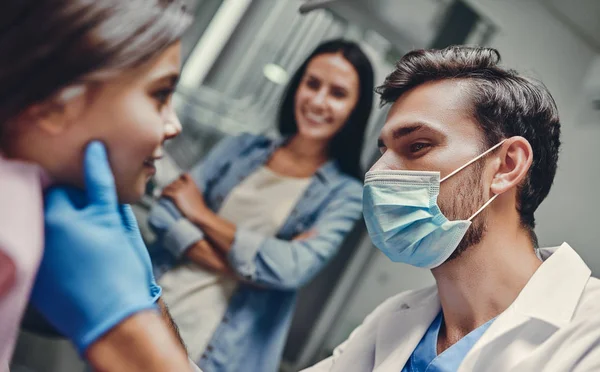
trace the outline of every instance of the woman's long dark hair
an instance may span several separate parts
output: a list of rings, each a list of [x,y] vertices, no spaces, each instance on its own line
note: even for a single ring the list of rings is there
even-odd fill
[[[360,157],[362,150],[364,134],[372,108],[374,92],[374,74],[372,66],[368,58],[356,43],[340,39],[336,39],[324,43],[318,46],[298,69],[293,76],[288,85],[279,109],[278,120],[279,130],[282,135],[295,135],[298,130],[295,114],[295,96],[308,65],[313,58],[319,55],[341,53],[348,62],[352,64],[359,77],[359,97],[357,103],[348,120],[341,130],[335,135],[330,144],[330,156],[336,161],[343,172],[359,179],[363,179],[363,173],[360,166]]]
[[[0,8],[0,146],[10,121],[32,105],[50,100],[64,88],[88,80],[93,80],[134,68],[159,55],[171,45],[180,39],[192,20],[183,0],[1,0]]]

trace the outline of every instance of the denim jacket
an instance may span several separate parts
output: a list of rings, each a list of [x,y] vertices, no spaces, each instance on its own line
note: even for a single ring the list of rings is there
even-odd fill
[[[314,175],[308,188],[295,206],[275,237],[271,237],[238,227],[228,258],[230,264],[237,274],[259,285],[252,286],[241,283],[231,299],[227,310],[198,365],[206,372],[277,372],[293,313],[298,289],[312,279],[336,253],[345,236],[361,216],[362,202],[362,186],[359,181],[341,172],[333,160],[321,167]],[[261,136],[245,134],[221,141],[200,164],[193,168],[190,173],[204,196],[207,207],[217,212],[231,190],[268,160],[273,152],[283,144],[285,140],[274,140]],[[157,277],[173,266],[189,246],[205,237],[203,231],[183,217],[174,204],[163,198],[158,201],[152,209],[149,219],[150,226],[158,235],[157,243],[150,249]],[[315,235],[305,240],[291,241],[294,237],[309,230],[317,231]]]

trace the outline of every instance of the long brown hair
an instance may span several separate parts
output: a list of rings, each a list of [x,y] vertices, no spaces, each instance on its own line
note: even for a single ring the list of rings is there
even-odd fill
[[[1,144],[9,122],[31,105],[51,99],[63,88],[88,80],[95,80],[136,67],[158,55],[182,37],[192,19],[183,0],[1,0],[0,5],[0,140]]]
[[[372,109],[374,93],[374,72],[370,61],[358,44],[342,39],[335,39],[323,43],[318,46],[297,70],[288,84],[279,109],[278,118],[279,131],[283,135],[290,136],[297,133],[298,129],[295,117],[295,96],[304,74],[311,60],[319,55],[341,53],[348,62],[352,64],[359,77],[359,99],[347,122],[341,130],[335,135],[330,144],[330,155],[332,159],[336,160],[338,165],[343,172],[362,181],[364,173],[360,167],[360,157],[363,145],[364,134]]]

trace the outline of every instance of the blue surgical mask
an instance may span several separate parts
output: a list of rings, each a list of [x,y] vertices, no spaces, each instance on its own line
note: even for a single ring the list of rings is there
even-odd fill
[[[430,269],[439,266],[449,258],[463,238],[473,219],[499,196],[495,195],[467,220],[449,221],[438,208],[437,201],[441,183],[483,157],[501,145],[502,141],[442,179],[439,172],[391,170],[377,170],[367,172],[363,191],[363,212],[367,228],[373,244],[393,261]]]

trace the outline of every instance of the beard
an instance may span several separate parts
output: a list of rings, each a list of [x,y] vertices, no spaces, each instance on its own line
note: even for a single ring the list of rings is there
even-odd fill
[[[448,180],[452,181],[451,188],[445,192],[449,197],[444,201],[438,200],[440,209],[446,218],[451,221],[458,220],[467,220],[488,200],[483,196],[482,177],[484,166],[481,162],[476,162],[471,167],[464,170],[464,174],[458,174]],[[480,243],[487,230],[487,215],[485,210],[472,220],[472,224],[467,230],[463,238],[458,245],[447,261],[455,259],[461,256],[467,249],[476,244]]]

